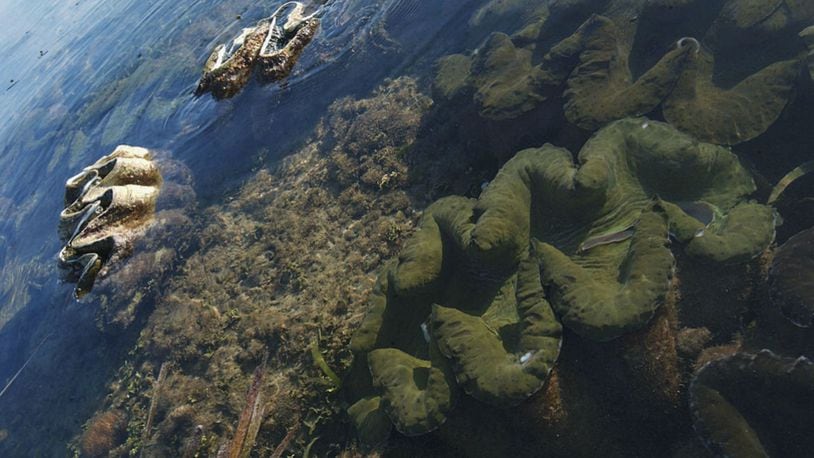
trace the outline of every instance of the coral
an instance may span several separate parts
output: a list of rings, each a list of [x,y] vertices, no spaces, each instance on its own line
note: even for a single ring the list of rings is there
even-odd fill
[[[814,363],[803,357],[787,358],[779,356],[768,350],[762,350],[756,353],[738,353],[706,364],[697,373],[690,386],[690,408],[693,415],[695,429],[713,453],[730,456],[803,456],[814,446],[809,431],[812,420],[811,405],[814,405]]]
[[[78,282],[75,293],[78,298],[90,292],[96,277],[106,263],[113,262],[129,254],[132,249],[133,240],[143,234],[145,226],[153,214],[162,179],[149,151],[143,148],[120,145],[109,155],[103,157],[80,173],[70,178],[66,183],[65,208],[61,213],[59,231],[61,239],[66,243],[59,255],[60,266],[67,271],[67,280]]]
[[[113,448],[123,442],[126,424],[126,418],[123,412],[116,410],[108,410],[95,416],[90,420],[80,441],[80,450],[84,456],[95,457],[107,456]]]
[[[396,259],[382,271],[371,299],[371,308],[351,344],[358,364],[368,364],[372,381],[354,381],[368,387],[350,410],[358,426],[386,411],[398,430],[409,435],[424,433],[441,426],[451,405],[450,366],[458,386],[475,399],[500,407],[520,403],[542,387],[559,353],[560,321],[581,336],[604,342],[645,326],[669,295],[674,260],[668,245],[668,228],[692,217],[671,202],[707,202],[720,211],[720,218],[736,220],[738,224],[710,223],[686,242],[687,251],[706,261],[735,262],[756,256],[772,242],[774,222],[770,208],[744,201],[755,188],[751,178],[729,150],[697,142],[666,124],[636,118],[618,121],[599,131],[584,147],[575,166],[568,151],[550,145],[522,151],[507,162],[477,200],[453,196],[440,199],[425,211],[419,227]],[[663,356],[663,362],[640,357],[634,365],[647,366],[645,377],[664,375],[673,385],[665,387],[665,397],[676,403],[678,374],[673,325],[666,320],[643,345]]]
[[[771,299],[774,305],[779,308],[785,317],[798,326],[809,327],[814,323],[814,297],[811,285],[814,280],[814,228],[803,231],[793,236],[777,249],[773,258],[769,273]]]

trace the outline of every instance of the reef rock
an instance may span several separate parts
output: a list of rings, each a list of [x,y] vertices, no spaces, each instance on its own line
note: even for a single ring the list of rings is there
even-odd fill
[[[59,265],[67,271],[66,279],[77,283],[75,294],[80,297],[88,293],[103,266],[129,254],[133,241],[142,234],[153,215],[162,179],[149,151],[143,148],[121,145],[111,153],[68,180],[66,184],[65,208],[60,215],[59,234],[65,245],[59,253]]]

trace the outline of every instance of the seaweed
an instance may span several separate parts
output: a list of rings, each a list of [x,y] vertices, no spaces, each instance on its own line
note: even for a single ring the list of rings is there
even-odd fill
[[[319,348],[319,337],[316,335],[309,346],[310,353],[313,359],[314,363],[331,382],[332,384],[328,391],[329,392],[335,391],[341,389],[342,383],[338,375],[330,368],[321,352]]]
[[[153,390],[147,417],[145,424],[142,442],[146,448],[152,435],[152,428],[156,413],[159,400],[161,395],[161,391],[169,371],[169,364],[165,361],[161,366],[157,377],[153,385]]]
[[[244,458],[248,457],[254,445],[259,428],[265,412],[262,389],[264,376],[266,371],[267,355],[261,364],[255,369],[253,379],[246,397],[246,404],[240,416],[239,421],[232,440],[228,448],[228,452],[225,456],[229,458]]]

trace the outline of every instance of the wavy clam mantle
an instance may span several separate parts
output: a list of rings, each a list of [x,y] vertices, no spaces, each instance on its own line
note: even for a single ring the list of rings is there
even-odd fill
[[[775,123],[801,83],[799,76],[804,54],[793,54],[794,47],[787,47],[778,52],[775,44],[761,59],[777,57],[771,62],[744,75],[740,68],[735,68],[736,78],[715,61],[735,58],[741,54],[741,43],[762,39],[771,44],[792,31],[810,46],[812,31],[803,27],[814,20],[814,8],[801,2],[730,0],[723,5],[714,21],[704,23],[702,1],[603,2],[590,2],[556,2],[540,8],[528,24],[513,35],[495,31],[472,55],[454,54],[440,60],[436,83],[440,94],[446,97],[470,93],[473,104],[480,116],[493,120],[515,119],[537,110],[553,113],[561,106],[568,121],[584,130],[595,131],[610,122],[626,117],[659,114],[671,124],[703,141],[725,145],[735,145],[754,139]],[[633,49],[654,45],[641,42],[647,30],[661,22],[668,29],[677,21],[700,35],[679,37],[648,67],[635,76],[631,66]],[[580,16],[586,19],[562,38],[563,28]],[[508,10],[518,6],[509,2],[502,7]],[[744,68],[755,66],[750,62]]]
[[[133,242],[144,230],[155,210],[155,206],[162,180],[159,170],[153,162],[151,153],[145,148],[120,145],[110,154],[103,157],[66,182],[65,208],[60,215],[59,234],[65,245],[59,253],[60,266],[65,269],[67,280],[76,282],[75,295],[80,298],[91,290],[97,276],[106,264],[127,255]]]
[[[388,417],[400,432],[409,435],[424,434],[442,425],[455,400],[456,385],[473,398],[497,406],[515,405],[542,388],[559,355],[562,325],[592,341],[608,341],[647,325],[670,291],[675,268],[669,237],[698,262],[729,263],[747,261],[762,253],[774,239],[774,209],[748,200],[756,185],[731,150],[698,141],[668,125],[643,118],[618,120],[597,132],[584,146],[575,165],[569,151],[550,145],[524,150],[508,161],[478,199],[444,197],[426,210],[421,225],[397,258],[385,266],[373,295],[371,309],[351,343],[358,364],[368,364],[371,380],[357,381],[363,394],[349,410],[364,442],[377,443],[388,429],[380,423]],[[703,222],[683,209],[702,204],[714,209],[713,217]]]

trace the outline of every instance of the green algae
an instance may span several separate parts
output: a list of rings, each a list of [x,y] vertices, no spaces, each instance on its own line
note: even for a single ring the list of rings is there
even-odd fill
[[[309,348],[314,363],[331,382],[333,385],[331,390],[336,390],[341,388],[341,380],[326,362],[319,348],[319,338],[314,338]]]

